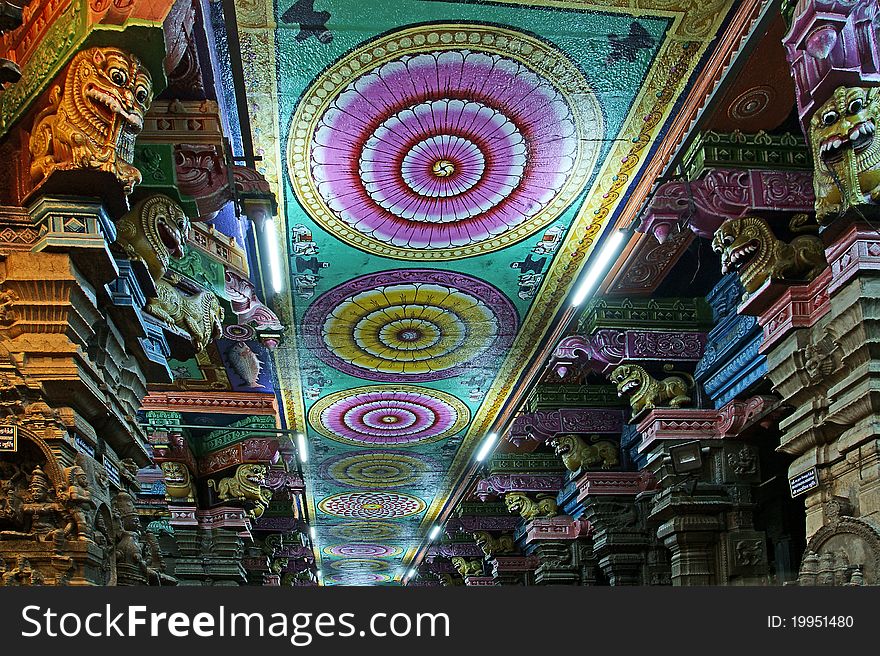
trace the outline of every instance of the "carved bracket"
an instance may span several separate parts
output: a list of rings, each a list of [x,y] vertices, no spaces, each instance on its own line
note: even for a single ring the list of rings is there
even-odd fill
[[[613,495],[617,496],[624,495],[632,496],[656,488],[656,482],[653,476],[648,471],[630,472],[594,472],[584,472],[575,482],[578,493],[577,499],[580,504],[589,497]]]
[[[541,411],[521,414],[515,418],[504,438],[518,447],[530,439],[539,443],[545,442],[558,433],[574,433],[619,434],[623,424],[623,410],[617,410],[586,408],[564,408],[554,411]]]
[[[500,496],[509,492],[538,492],[555,493],[562,489],[564,482],[563,474],[493,474],[478,481],[474,495],[484,501],[492,497]]]
[[[700,332],[599,329],[592,336],[574,335],[563,338],[552,354],[549,365],[561,377],[567,373],[569,368],[576,366],[584,367],[604,374],[624,361],[662,360],[667,361],[697,362],[702,356],[707,340],[706,333]]]
[[[575,520],[568,516],[560,516],[551,518],[534,519],[526,525],[526,544],[542,541],[567,541],[574,540],[580,537],[588,537],[592,532],[592,528],[589,522],[585,520]]]
[[[702,179],[685,182],[669,182],[660,186],[654,196],[641,225],[640,231],[650,233],[662,244],[668,235],[685,226],[699,236],[711,240],[720,225],[727,219],[778,211],[795,212],[812,212],[815,201],[812,184],[812,173],[805,171],[776,171],[729,169],[712,169]]]

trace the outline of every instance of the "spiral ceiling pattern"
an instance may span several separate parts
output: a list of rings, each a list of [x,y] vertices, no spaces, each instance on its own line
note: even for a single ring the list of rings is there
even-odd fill
[[[290,142],[289,162],[292,185],[304,207],[324,228],[361,249],[406,260],[475,256],[519,241],[555,220],[582,191],[598,157],[598,144],[584,133],[602,134],[602,112],[581,71],[547,43],[519,32],[511,39],[484,25],[460,25],[452,32],[432,24],[402,31],[361,48],[335,64],[320,81],[306,90],[296,113]]]
[[[455,376],[479,357],[503,352],[515,336],[519,323],[517,312],[507,297],[491,285],[470,276],[428,269],[407,269],[381,272],[356,278],[326,293],[310,305],[302,323],[303,338],[317,356],[326,363],[347,374],[377,381],[432,381]]]

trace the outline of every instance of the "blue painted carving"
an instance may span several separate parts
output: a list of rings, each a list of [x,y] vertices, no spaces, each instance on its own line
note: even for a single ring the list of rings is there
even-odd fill
[[[637,429],[637,425],[633,424],[624,424],[621,436],[621,442],[622,465],[624,471],[638,471],[644,468],[647,463],[647,453],[638,453],[638,446],[642,440],[642,436]]]
[[[708,295],[707,299],[712,309],[715,326],[708,334],[708,341],[704,353],[695,370],[695,378],[703,387],[705,393],[715,407],[720,408],[762,378],[767,370],[766,358],[758,353],[762,338],[762,331],[755,317],[736,314],[736,307],[743,294],[743,289],[736,274],[732,273],[724,276]]]
[[[134,356],[142,363],[152,383],[171,382],[173,378],[167,361],[170,351],[162,329],[145,319],[142,309],[146,305],[147,299],[138,279],[136,270],[128,259],[114,258],[119,275],[105,286],[110,302],[109,310],[116,322],[125,326],[125,334],[137,336],[137,342],[140,346],[140,352],[135,352]]]
[[[569,479],[557,495],[557,503],[562,514],[568,515],[576,519],[582,515],[584,510],[581,503],[577,500],[578,492],[574,478],[571,473],[567,474]]]

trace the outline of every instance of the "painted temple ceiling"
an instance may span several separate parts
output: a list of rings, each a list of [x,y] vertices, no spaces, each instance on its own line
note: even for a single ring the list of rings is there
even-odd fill
[[[282,317],[291,327],[275,352],[285,421],[308,435],[310,458],[304,469],[326,583],[379,584],[398,580],[473,461],[475,451],[515,389],[601,232],[609,225],[667,127],[673,109],[693,83],[733,2],[687,0],[496,2],[416,0],[281,0],[277,3],[236,2],[258,166],[276,188],[287,270]]]

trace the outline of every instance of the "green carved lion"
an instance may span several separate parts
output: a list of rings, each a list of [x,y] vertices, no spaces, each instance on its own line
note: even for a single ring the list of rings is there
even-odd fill
[[[691,404],[692,400],[688,390],[693,385],[680,376],[669,376],[660,381],[655,380],[641,365],[625,364],[617,367],[610,373],[609,378],[612,383],[616,385],[619,396],[628,395],[630,399],[630,404],[634,415],[646,410],[661,406],[676,408]]]
[[[208,290],[191,295],[185,293],[164,280],[159,280],[156,286],[158,296],[149,300],[146,310],[170,327],[176,327],[189,335],[197,352],[203,351],[207,344],[221,336],[224,312],[216,295]]]
[[[619,458],[618,447],[613,441],[603,440],[587,443],[581,436],[574,434],[561,434],[553,437],[550,442],[557,456],[560,456],[566,468],[573,473],[583,468],[598,467],[608,469],[619,465]]]
[[[535,501],[528,497],[525,493],[519,492],[508,492],[504,498],[505,504],[509,512],[519,514],[524,520],[529,521],[538,518],[550,518],[555,517],[558,513],[558,506],[554,496],[547,494],[538,494]]]
[[[249,501],[257,504],[252,514],[258,518],[268,506],[272,496],[272,491],[263,487],[268,473],[268,466],[256,464],[241,464],[237,469],[233,477],[222,478],[219,482],[212,480],[208,480],[208,487],[217,491],[218,497],[221,501],[235,500],[240,502]]]
[[[166,500],[170,502],[185,502],[192,503],[196,501],[196,490],[188,468],[184,463],[171,461],[164,461],[160,466],[164,476],[166,489]]]
[[[453,565],[462,577],[475,576],[480,576],[483,572],[483,566],[481,561],[477,560],[468,560],[462,557],[452,557],[452,563]]]
[[[486,531],[479,531],[472,533],[476,543],[481,549],[486,556],[493,556],[497,554],[509,554],[514,552],[514,541],[512,535],[503,534],[496,538]]]
[[[743,217],[726,220],[715,233],[712,243],[713,250],[721,254],[722,273],[736,271],[747,295],[757,291],[768,279],[812,281],[828,266],[822,241],[815,235],[802,235],[795,237],[789,244],[776,238],[765,219],[758,217]],[[807,219],[805,215],[798,215],[792,219],[792,230],[802,229]]]
[[[814,185],[816,214],[820,221],[826,224],[853,207],[880,202],[880,141],[876,137],[877,121],[880,114],[880,92],[876,87],[837,87],[829,99],[813,113],[809,126],[809,136],[814,162]]]

